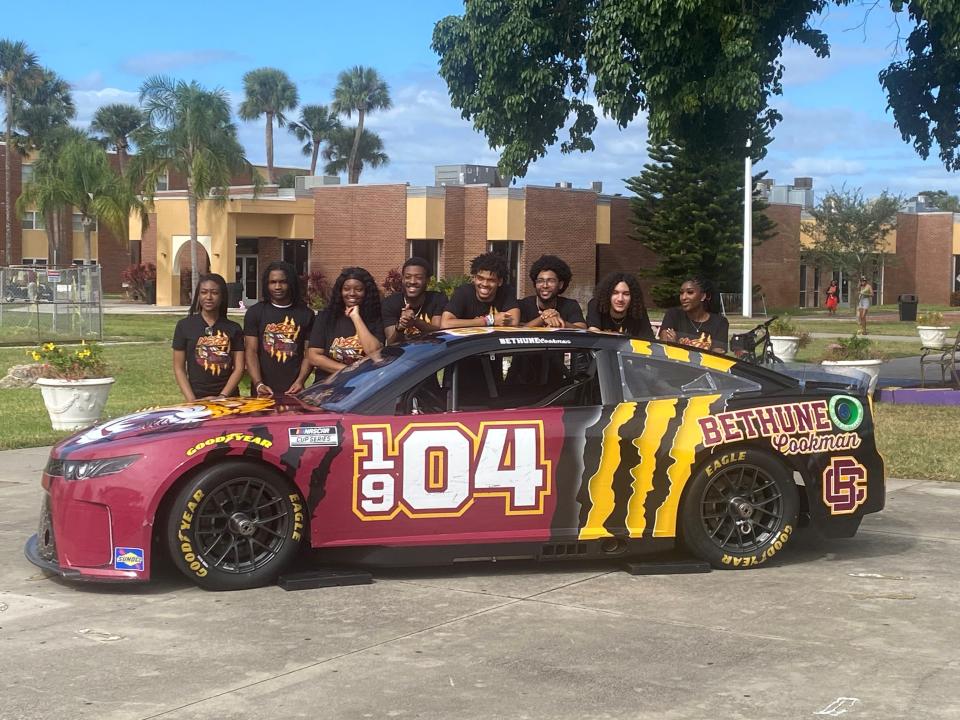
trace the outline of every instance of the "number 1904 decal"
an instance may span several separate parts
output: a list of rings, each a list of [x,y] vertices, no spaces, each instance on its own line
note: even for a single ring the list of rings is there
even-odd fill
[[[413,423],[405,426],[394,438],[392,426],[385,424],[354,425],[354,457],[353,512],[363,520],[389,520],[402,513],[412,518],[456,517],[462,515],[478,497],[501,496],[505,498],[507,515],[542,514],[544,497],[552,491],[552,466],[545,453],[542,421],[518,421],[514,422],[483,422],[475,434],[461,423]]]

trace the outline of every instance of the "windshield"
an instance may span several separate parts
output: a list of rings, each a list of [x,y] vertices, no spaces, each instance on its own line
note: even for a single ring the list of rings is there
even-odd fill
[[[338,412],[349,412],[382,388],[393,385],[397,380],[414,372],[436,353],[438,342],[421,341],[398,346],[388,346],[312,385],[297,396],[301,401],[312,406]]]

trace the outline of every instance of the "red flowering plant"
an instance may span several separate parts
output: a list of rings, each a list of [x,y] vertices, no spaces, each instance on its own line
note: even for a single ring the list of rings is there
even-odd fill
[[[324,274],[318,270],[314,270],[301,278],[301,287],[305,288],[306,295],[305,300],[310,308],[316,311],[322,310],[326,305],[328,301],[331,288]]]

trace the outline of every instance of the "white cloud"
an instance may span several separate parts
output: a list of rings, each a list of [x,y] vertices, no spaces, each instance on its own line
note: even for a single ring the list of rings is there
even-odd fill
[[[796,86],[821,83],[832,76],[852,67],[867,65],[874,65],[879,69],[889,63],[891,52],[881,47],[871,47],[864,45],[832,45],[829,58],[818,58],[808,46],[792,44],[785,47],[781,59],[785,69],[783,80],[785,86]]]
[[[186,67],[243,60],[247,57],[232,50],[210,49],[198,49],[194,50],[157,52],[144,53],[121,60],[120,69],[128,73],[140,76],[164,73]]]
[[[139,104],[139,92],[125,90],[117,88],[104,88],[99,90],[73,90],[72,94],[77,111],[77,115],[74,121],[75,125],[86,128],[90,123],[95,112],[100,106],[114,103]]]

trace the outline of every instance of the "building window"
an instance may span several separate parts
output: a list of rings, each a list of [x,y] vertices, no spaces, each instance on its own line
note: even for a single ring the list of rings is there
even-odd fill
[[[821,276],[821,268],[815,265],[814,269],[812,306],[816,308],[820,306]]]
[[[21,262],[22,265],[42,266],[46,266],[48,262],[46,258],[23,258]]]
[[[163,171],[165,172],[158,176],[155,189],[157,191],[165,191],[169,189],[169,171]]]
[[[23,164],[21,167],[21,182],[22,186],[26,186],[29,183],[33,181],[34,175],[34,169],[33,165],[29,164]]]
[[[440,258],[440,240],[408,240],[408,257],[419,257],[425,259],[430,263],[432,270],[432,275],[437,278],[441,277],[439,264]]]
[[[509,270],[509,278],[507,282],[516,292],[518,288],[519,266],[522,242],[518,241],[491,241],[489,244],[489,250],[502,255],[506,259]]]
[[[80,213],[73,213],[72,218],[73,232],[79,233],[84,231],[83,224],[83,215]],[[97,232],[98,228],[98,222],[96,218],[93,218],[93,225],[91,229],[93,232]]]
[[[77,259],[79,258],[74,258],[72,262],[73,266],[84,266],[85,262],[83,258]],[[91,259],[86,265],[94,266],[98,264],[97,259]]]
[[[292,265],[295,269],[297,276],[303,276],[307,274],[309,265],[309,242],[305,240],[282,240],[282,260]]]
[[[27,211],[23,213],[21,221],[21,226],[23,230],[45,230],[45,219],[42,213],[35,211]]]
[[[804,263],[799,266],[800,277],[799,280],[799,307],[803,308],[807,306],[807,267]]]
[[[953,292],[960,292],[960,255],[954,255],[953,258],[954,263],[953,272]]]

